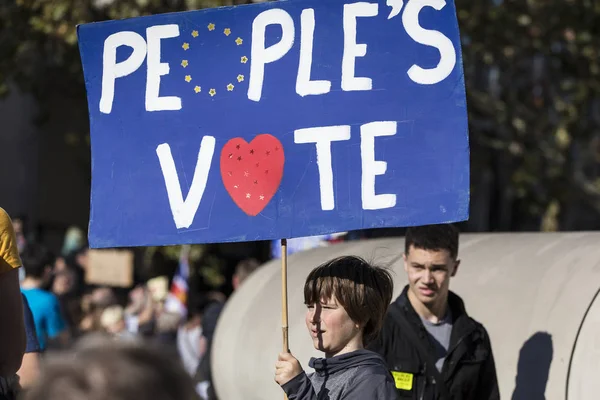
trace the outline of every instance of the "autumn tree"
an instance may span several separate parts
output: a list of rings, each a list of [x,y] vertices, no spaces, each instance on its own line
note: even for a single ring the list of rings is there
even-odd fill
[[[471,129],[472,179],[473,183],[472,226],[480,229],[517,230],[600,229],[600,3],[593,0],[544,1],[540,0],[508,0],[482,1],[456,0],[463,44],[464,63]]]

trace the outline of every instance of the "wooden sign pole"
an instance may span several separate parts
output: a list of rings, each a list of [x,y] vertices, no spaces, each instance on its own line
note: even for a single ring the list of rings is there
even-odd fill
[[[282,323],[283,345],[283,352],[289,352],[288,325],[288,307],[287,284],[287,239],[281,239],[282,268],[281,272],[282,278]]]
[[[281,252],[282,266],[281,270],[282,284],[282,323],[283,345],[283,352],[289,353],[288,321],[288,307],[287,284],[287,239],[281,239]],[[284,400],[288,400],[288,396],[284,394]]]

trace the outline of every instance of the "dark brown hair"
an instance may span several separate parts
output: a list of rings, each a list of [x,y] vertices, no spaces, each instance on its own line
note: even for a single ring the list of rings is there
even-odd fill
[[[305,304],[317,304],[323,299],[330,299],[334,296],[337,301],[346,311],[353,321],[363,327],[363,341],[365,345],[374,339],[380,331],[384,317],[393,295],[393,278],[387,269],[372,265],[360,257],[354,256],[342,256],[329,261],[313,269],[308,276],[304,288],[304,294]]]
[[[417,249],[433,251],[447,250],[452,259],[456,259],[458,254],[459,244],[459,230],[453,224],[441,224],[439,225],[429,225],[413,227],[407,229],[405,237],[405,253],[408,254],[411,246]]]
[[[192,381],[176,358],[155,347],[140,344],[109,342],[104,339],[90,339],[89,343],[75,351],[64,354],[50,356],[40,378],[33,387],[26,392],[22,400],[78,400],[82,399],[99,400],[124,400],[128,399],[145,400],[199,400]]]

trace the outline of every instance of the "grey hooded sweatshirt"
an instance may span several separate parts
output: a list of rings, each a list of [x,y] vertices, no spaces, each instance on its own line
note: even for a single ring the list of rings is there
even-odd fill
[[[352,352],[329,358],[310,358],[309,365],[316,373],[307,374],[303,372],[281,387],[291,400],[397,400],[397,392],[394,381],[383,359],[376,353],[366,350],[359,350]]]

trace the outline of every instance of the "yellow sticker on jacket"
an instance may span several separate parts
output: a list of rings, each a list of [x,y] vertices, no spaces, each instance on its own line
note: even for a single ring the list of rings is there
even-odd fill
[[[393,377],[395,381],[396,388],[403,390],[408,390],[406,391],[412,390],[413,384],[413,374],[409,373],[402,372],[396,371],[391,371]]]

